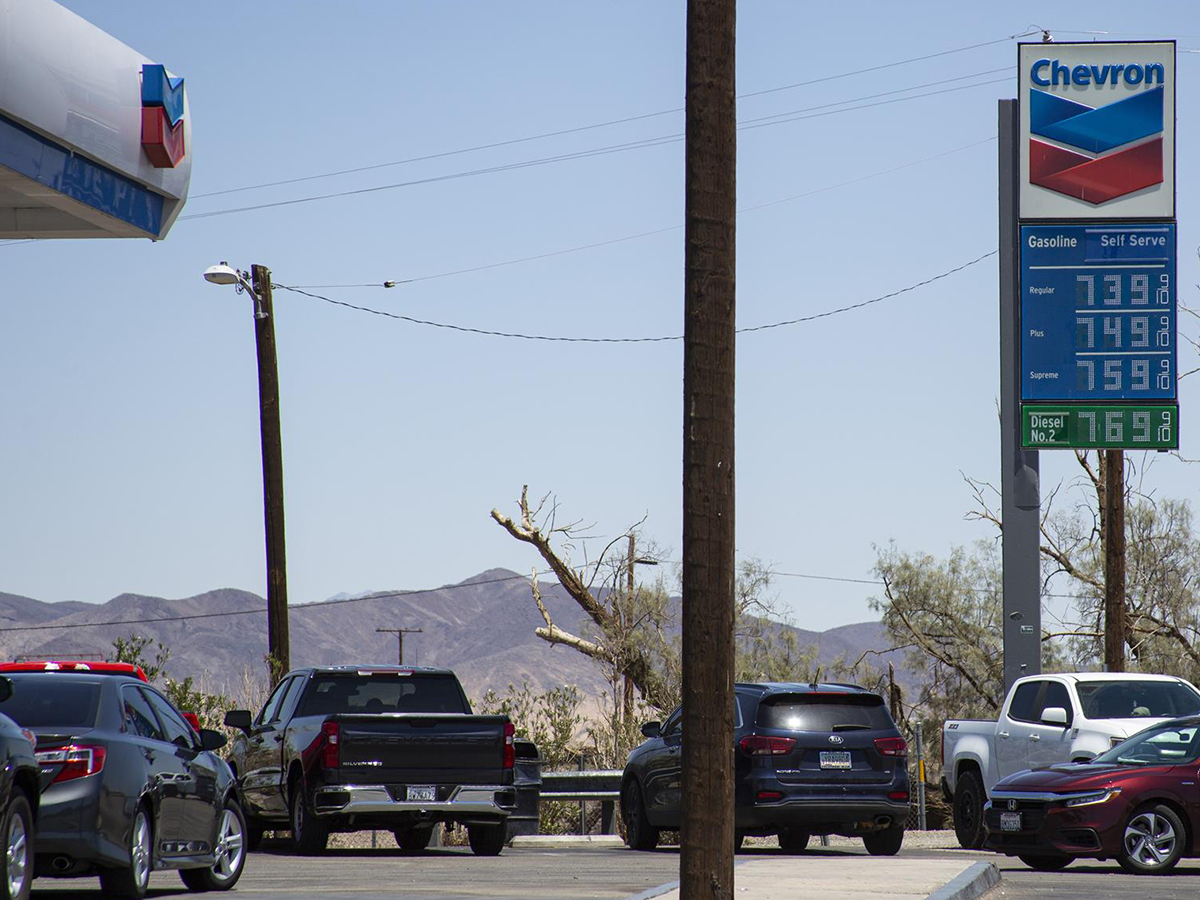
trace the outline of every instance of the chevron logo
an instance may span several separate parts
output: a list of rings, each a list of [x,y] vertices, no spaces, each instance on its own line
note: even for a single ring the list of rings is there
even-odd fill
[[[175,168],[186,154],[183,117],[184,109],[184,79],[169,77],[163,65],[147,64],[142,67],[142,118],[141,143],[152,165],[157,168]]]
[[[1105,106],[1093,107],[1036,89],[1030,91],[1030,133],[1056,142],[1050,143],[1030,138],[1029,170],[1031,183],[1096,205],[1163,182],[1164,87],[1159,87],[1137,93]]]

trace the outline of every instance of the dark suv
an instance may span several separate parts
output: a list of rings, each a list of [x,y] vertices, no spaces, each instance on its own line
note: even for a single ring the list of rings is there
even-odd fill
[[[802,852],[812,835],[836,834],[862,837],[869,854],[892,855],[900,850],[910,804],[906,746],[880,695],[849,684],[738,683],[735,687],[735,827],[739,846],[746,835],[776,835],[784,852]],[[663,723],[650,722],[641,729],[648,739],[629,755],[622,780],[621,809],[630,848],[647,851],[657,845],[660,830],[679,828],[681,813],[682,708],[677,708]]]

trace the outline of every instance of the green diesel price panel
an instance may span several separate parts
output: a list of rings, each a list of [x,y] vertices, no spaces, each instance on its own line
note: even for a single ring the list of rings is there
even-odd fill
[[[1075,448],[1084,449],[1122,449],[1169,450],[1178,448],[1178,407],[1174,404],[1153,405],[1099,404],[1024,404],[1022,408],[1022,446],[1031,449]]]

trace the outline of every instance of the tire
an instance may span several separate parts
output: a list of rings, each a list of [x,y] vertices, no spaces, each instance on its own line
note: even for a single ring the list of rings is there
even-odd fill
[[[982,849],[986,837],[986,829],[984,825],[983,810],[985,795],[979,776],[973,771],[968,770],[960,773],[953,800],[953,818],[956,835],[961,847],[965,849]]]
[[[293,782],[290,794],[290,820],[292,828],[293,846],[299,854],[309,856],[322,854],[326,849],[329,833],[328,825],[313,815],[302,780],[297,779]]]
[[[215,863],[212,867],[180,870],[180,878],[189,890],[197,892],[229,890],[236,884],[242,874],[248,849],[246,837],[247,829],[243,812],[235,800],[229,798],[222,811],[218,828]]]
[[[627,845],[633,850],[644,851],[654,850],[658,844],[660,836],[659,830],[651,825],[647,817],[640,784],[634,778],[626,785],[621,797],[621,814],[625,825]]]
[[[145,805],[139,805],[132,820],[127,841],[130,853],[130,862],[121,868],[101,869],[99,875],[102,892],[106,897],[127,900],[142,900],[146,895],[153,857],[153,827],[149,813]]]
[[[24,792],[13,786],[11,797],[1,819],[0,835],[3,840],[4,860],[4,877],[0,879],[0,896],[5,900],[28,900],[34,873],[34,827],[30,806]]]
[[[1028,867],[1037,871],[1049,872],[1062,870],[1074,861],[1072,857],[1035,855],[1024,855],[1018,854],[1018,858]]]
[[[866,850],[870,855],[885,856],[894,856],[899,852],[902,846],[905,832],[905,827],[892,827],[882,831],[864,835],[863,839]]]
[[[396,842],[403,853],[419,853],[427,848],[432,838],[433,828],[423,828],[413,827],[406,829],[398,829],[393,832]]]
[[[778,834],[778,840],[780,848],[784,853],[797,854],[806,850],[811,837],[809,833],[798,829],[792,826],[781,828]]]
[[[507,839],[507,821],[496,824],[480,825],[467,825],[468,841],[472,851],[475,855],[486,856],[496,856],[500,854]]]
[[[1133,812],[1125,823],[1121,850],[1117,856],[1118,863],[1126,870],[1136,874],[1161,875],[1173,869],[1182,855],[1187,834],[1175,810],[1163,804],[1146,804]]]

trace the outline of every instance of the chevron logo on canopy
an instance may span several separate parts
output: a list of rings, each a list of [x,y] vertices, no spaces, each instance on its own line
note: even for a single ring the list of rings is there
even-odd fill
[[[1162,86],[1133,94],[1106,106],[1093,107],[1037,89],[1030,90],[1030,133],[1054,140],[1056,144],[1030,139],[1029,174],[1032,183],[1095,205],[1163,182],[1163,125],[1164,91]],[[1066,145],[1086,152],[1075,152],[1058,145]]]
[[[169,77],[164,66],[156,64],[147,64],[142,67],[142,125],[141,140],[143,148],[155,168],[175,168],[185,156],[184,91],[184,78]]]

